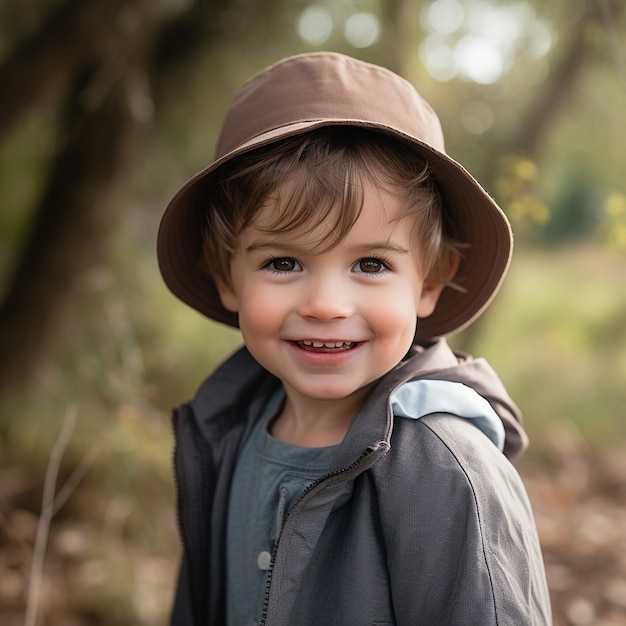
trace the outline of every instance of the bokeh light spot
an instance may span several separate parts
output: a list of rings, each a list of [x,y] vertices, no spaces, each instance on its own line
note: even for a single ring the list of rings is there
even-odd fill
[[[443,34],[451,34],[457,31],[462,26],[465,16],[465,12],[461,4],[456,0],[436,0],[430,6],[426,8],[422,15],[422,22],[425,28],[432,32]]]
[[[457,76],[457,70],[454,49],[448,39],[439,35],[434,34],[425,38],[422,42],[419,49],[419,55],[427,70],[432,77],[441,82],[445,82],[451,80]]]
[[[312,45],[318,45],[322,44],[328,40],[333,30],[333,19],[329,11],[325,8],[319,5],[310,5],[301,12],[297,21],[297,31],[302,40]]]
[[[504,70],[504,59],[498,48],[489,41],[483,38],[470,35],[466,35],[455,45],[454,54],[459,73],[462,77],[480,84],[493,84],[500,78]]]
[[[344,26],[344,37],[351,45],[357,48],[366,48],[372,46],[379,40],[381,28],[379,20],[374,14],[366,12],[357,12],[348,17]]]

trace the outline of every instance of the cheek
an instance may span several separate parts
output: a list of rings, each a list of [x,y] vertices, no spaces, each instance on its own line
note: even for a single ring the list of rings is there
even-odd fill
[[[370,311],[370,324],[375,327],[376,333],[380,336],[396,337],[398,342],[402,343],[409,342],[408,348],[413,339],[417,323],[417,313],[414,300],[409,294],[403,293],[397,293],[393,300],[379,299],[372,303]]]
[[[268,334],[274,332],[280,324],[282,316],[280,301],[275,298],[269,298],[265,296],[262,290],[257,290],[253,289],[244,291],[240,298],[239,323],[241,331],[246,341],[253,339],[261,334]]]

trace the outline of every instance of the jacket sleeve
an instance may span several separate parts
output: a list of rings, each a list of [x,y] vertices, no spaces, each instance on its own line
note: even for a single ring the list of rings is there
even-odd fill
[[[385,530],[388,565],[396,624],[435,623],[441,626],[543,626],[551,624],[550,606],[541,552],[530,505],[520,478],[513,466],[479,430],[466,421],[450,415],[430,415],[418,421],[397,419],[392,444],[392,460],[385,469],[386,492],[391,494],[381,506],[382,526]]]

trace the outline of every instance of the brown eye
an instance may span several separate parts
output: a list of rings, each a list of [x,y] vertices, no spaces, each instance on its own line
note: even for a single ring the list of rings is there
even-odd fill
[[[354,271],[360,273],[368,273],[373,274],[381,272],[388,268],[386,266],[380,259],[372,258],[367,258],[359,260],[354,267]]]
[[[299,263],[294,259],[287,257],[281,257],[272,259],[267,263],[267,267],[277,272],[288,272],[301,271],[301,267]]]

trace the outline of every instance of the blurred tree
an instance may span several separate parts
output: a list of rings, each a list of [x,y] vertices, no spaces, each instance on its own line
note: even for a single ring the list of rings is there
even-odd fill
[[[140,147],[153,122],[153,114],[174,89],[194,67],[194,60],[221,35],[237,36],[248,27],[268,28],[281,0],[259,4],[251,0],[221,0],[190,2],[179,12],[169,13],[156,0],[69,0],[52,7],[37,27],[18,40],[0,65],[0,140],[30,109],[59,99],[62,103],[56,133],[58,146],[33,216],[8,281],[0,309],[0,400],[24,384],[65,316],[87,270],[102,260],[106,243],[125,207],[120,199],[132,173]],[[19,15],[18,2],[11,7]]]

